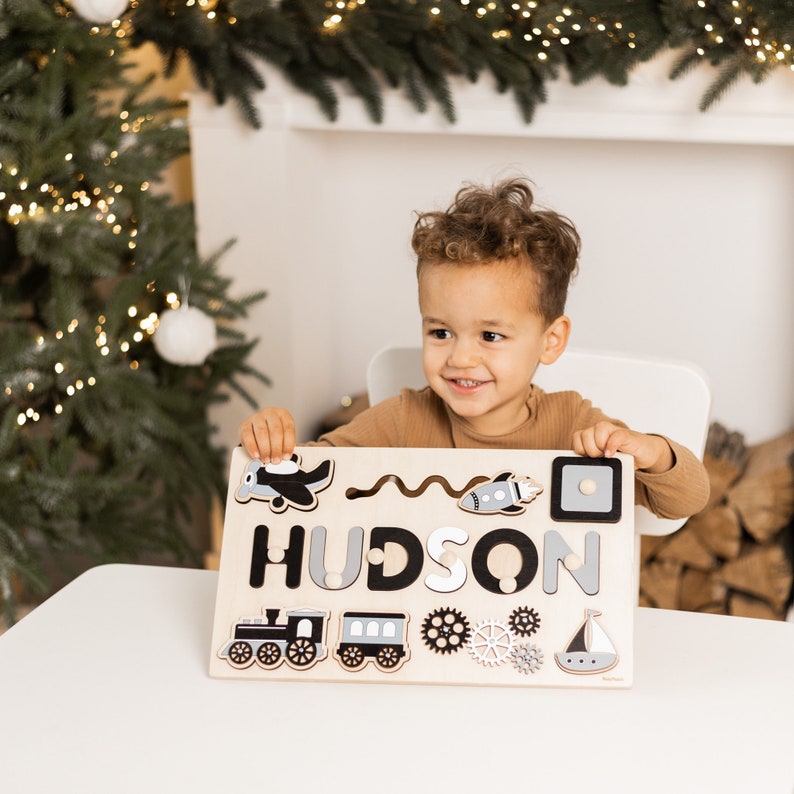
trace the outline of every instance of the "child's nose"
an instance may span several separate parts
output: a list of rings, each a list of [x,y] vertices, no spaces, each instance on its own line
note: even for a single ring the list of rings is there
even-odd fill
[[[468,368],[476,365],[478,361],[478,357],[476,344],[468,340],[458,338],[454,342],[449,354],[448,362],[451,367],[462,369]]]

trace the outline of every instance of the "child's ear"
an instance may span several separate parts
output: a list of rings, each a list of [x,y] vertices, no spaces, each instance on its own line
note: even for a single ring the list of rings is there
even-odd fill
[[[569,318],[563,315],[551,322],[544,333],[545,346],[540,358],[540,363],[548,365],[554,363],[562,354],[566,350],[571,328],[571,323]]]

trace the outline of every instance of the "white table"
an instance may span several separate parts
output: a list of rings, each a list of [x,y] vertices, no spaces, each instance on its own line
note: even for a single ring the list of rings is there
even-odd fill
[[[15,794],[78,792],[278,792],[517,792],[633,792],[792,794],[794,785],[794,624],[638,608],[635,631],[635,684],[631,690],[537,689],[257,682],[210,679],[207,674],[217,573],[203,571],[116,565],[98,567],[84,574],[0,637],[0,791]]]

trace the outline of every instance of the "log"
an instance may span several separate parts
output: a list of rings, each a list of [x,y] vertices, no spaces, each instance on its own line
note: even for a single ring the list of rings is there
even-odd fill
[[[680,562],[689,568],[706,571],[712,570],[715,566],[714,558],[710,550],[701,542],[696,534],[687,525],[669,537],[668,542],[660,547],[656,555],[656,559],[663,560],[674,560]]]
[[[768,471],[762,476],[754,479],[744,478],[731,490],[728,496],[728,504],[737,511],[746,530],[758,543],[763,544],[768,541],[787,525],[794,510],[794,479],[788,469],[778,469],[772,471]]]
[[[728,614],[741,617],[764,619],[781,620],[784,618],[784,613],[773,610],[766,602],[761,600],[747,596],[741,593],[735,592],[730,595],[728,602]]]
[[[715,574],[715,580],[743,593],[762,599],[777,613],[782,613],[791,593],[792,581],[792,566],[782,545],[771,544],[767,546],[751,548],[748,553],[744,553],[734,560],[728,561]]]
[[[711,509],[707,509],[689,519],[684,528],[689,529],[701,542],[709,550],[717,557],[724,560],[736,558],[740,554],[742,535],[742,531],[738,516],[733,509],[725,505],[719,505]]]
[[[641,581],[641,592],[655,607],[665,609],[677,609],[679,605],[679,592],[683,566],[679,562],[671,560],[654,560],[645,567]]]
[[[668,541],[668,536],[652,536],[640,535],[640,560],[643,565],[655,556],[657,550]]]
[[[688,611],[702,611],[709,607],[713,607],[724,613],[726,591],[724,586],[717,584],[710,572],[689,569],[684,571],[681,579],[679,599],[680,609]]]
[[[710,426],[703,460],[709,476],[711,492],[707,509],[721,503],[729,489],[737,480],[743,471],[747,458],[747,451],[742,434],[728,431],[721,425],[715,422]]]
[[[703,462],[708,475],[710,487],[709,499],[704,510],[709,510],[723,503],[731,487],[739,480],[742,470],[730,461],[715,459],[705,454]]]
[[[743,476],[728,492],[728,504],[739,513],[744,528],[760,543],[765,543],[788,524],[794,511],[794,470],[791,463],[794,452],[794,431],[785,435],[751,448]]]
[[[705,454],[714,459],[724,460],[732,463],[740,470],[745,466],[747,451],[743,435],[735,431],[728,431],[720,422],[713,422],[709,428],[705,448]]]

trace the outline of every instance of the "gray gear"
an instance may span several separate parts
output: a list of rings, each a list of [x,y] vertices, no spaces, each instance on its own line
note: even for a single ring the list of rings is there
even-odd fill
[[[542,651],[536,645],[530,644],[522,644],[514,648],[511,655],[511,659],[518,672],[525,674],[534,673],[538,671],[544,660]]]

